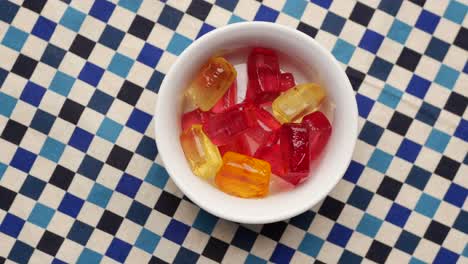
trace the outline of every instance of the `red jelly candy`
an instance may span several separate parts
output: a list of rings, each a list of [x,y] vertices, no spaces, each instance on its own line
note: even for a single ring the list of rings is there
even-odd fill
[[[247,100],[253,101],[259,104],[271,101],[277,97],[280,91],[279,84],[279,78],[280,74],[278,58],[274,50],[263,48],[254,48],[248,58],[247,66],[248,76],[248,84],[246,96]]]
[[[222,157],[226,152],[230,151],[242,154],[249,156],[252,156],[252,151],[250,146],[245,135],[241,134],[237,136],[231,142],[225,145],[221,146],[218,147]]]
[[[190,112],[184,113],[182,116],[182,130],[184,131],[191,127],[194,124],[201,124],[205,123],[207,119],[209,119],[211,113],[202,111],[198,108]]]
[[[235,79],[234,81],[223,96],[215,105],[211,110],[211,112],[216,113],[220,113],[225,111],[236,104],[237,94],[237,84]]]
[[[280,144],[282,156],[285,163],[286,174],[281,178],[295,185],[299,184],[304,179],[309,175],[310,166],[309,130],[307,124],[287,123],[280,128]]]
[[[252,106],[249,104],[238,104],[224,112],[223,113],[213,114],[211,116],[203,125],[203,129],[204,131],[212,141],[214,144],[219,146],[228,144],[232,141],[234,137],[244,132],[253,125],[253,121],[248,110]]]
[[[262,108],[258,107],[254,107],[250,110],[252,118],[254,116],[254,123],[253,127],[249,129],[246,133],[247,135],[260,145],[261,145],[268,139],[272,132],[280,128],[281,124],[267,111]]]
[[[307,125],[309,127],[310,139],[310,149],[311,159],[316,159],[322,151],[326,145],[328,141],[332,131],[332,127],[327,117],[321,112],[317,111],[303,117],[302,123]]]
[[[266,161],[270,163],[272,172],[277,175],[283,177],[285,174],[285,169],[281,151],[280,147],[279,136],[278,130],[277,132],[272,133],[266,142],[258,148],[254,155],[255,158],[261,159]]]
[[[281,73],[280,78],[280,89],[281,91],[285,91],[292,87],[296,86],[296,85],[293,74],[292,73],[286,72],[285,73]]]

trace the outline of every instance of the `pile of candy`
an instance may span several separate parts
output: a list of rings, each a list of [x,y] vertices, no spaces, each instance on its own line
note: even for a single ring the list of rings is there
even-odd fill
[[[326,96],[325,92],[319,85],[312,83],[296,85],[292,73],[281,73],[277,54],[273,50],[262,48],[253,48],[248,58],[247,66],[248,82],[246,96],[243,102],[236,104],[237,93],[236,70],[227,60],[221,57],[210,58],[201,68],[187,89],[184,96],[199,108],[182,115],[182,133],[180,137],[182,148],[194,174],[205,179],[213,179],[217,187],[226,193],[244,198],[263,197],[269,193],[271,172],[293,185],[303,182],[309,175],[311,162],[316,159],[325,146],[331,134],[332,128],[328,119],[318,108]]]

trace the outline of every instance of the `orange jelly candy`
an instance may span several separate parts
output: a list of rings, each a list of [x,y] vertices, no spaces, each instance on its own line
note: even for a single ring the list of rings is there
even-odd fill
[[[226,152],[223,157],[223,164],[221,168],[218,172],[215,178],[215,182],[219,189],[229,194],[244,198],[248,198],[263,197],[267,195],[269,191],[269,185],[271,173],[270,164],[265,161],[248,156],[233,152]]]

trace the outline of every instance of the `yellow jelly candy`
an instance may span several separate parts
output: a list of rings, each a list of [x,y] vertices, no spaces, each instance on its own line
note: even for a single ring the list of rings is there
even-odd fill
[[[270,164],[265,161],[248,156],[233,152],[226,152],[223,157],[223,165],[217,174],[215,180],[216,185],[223,191],[229,194],[240,197],[246,198],[263,197],[267,195],[269,191],[269,186],[271,171]]]
[[[277,120],[284,123],[300,120],[302,117],[311,112],[318,107],[326,95],[325,91],[318,84],[312,83],[307,83],[303,84],[297,85],[296,86],[288,90],[279,96],[273,101],[272,106],[273,113]]]
[[[202,126],[198,124],[194,124],[180,135],[180,140],[186,158],[194,174],[202,178],[207,179],[214,176],[222,165],[222,160],[218,148],[211,141],[203,131]]]
[[[232,84],[238,74],[235,69],[228,61],[221,57],[213,57],[208,60],[208,62],[203,65],[186,91],[186,96],[203,111],[208,111],[219,101]]]

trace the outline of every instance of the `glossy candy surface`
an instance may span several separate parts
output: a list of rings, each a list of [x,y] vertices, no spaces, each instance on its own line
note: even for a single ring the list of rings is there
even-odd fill
[[[296,86],[295,80],[293,75],[291,74],[293,73],[286,72],[285,73],[281,73],[280,78],[280,89],[281,91],[285,91],[292,87]]]
[[[236,136],[232,141],[225,145],[221,146],[219,146],[219,150],[222,156],[223,155],[229,151],[238,153],[250,156],[252,156],[252,148],[251,148],[245,135],[243,134],[239,134],[241,135]]]
[[[299,183],[309,175],[310,169],[310,155],[309,132],[308,126],[304,124],[288,123],[283,125],[279,131],[280,137],[280,144],[282,156],[285,168],[285,174],[280,176],[285,180],[295,185]]]
[[[255,102],[255,103],[259,104],[271,101],[278,96],[279,92],[281,92],[279,79],[280,73],[278,58],[276,52],[270,49],[262,48],[253,48],[249,56],[247,64],[248,80],[248,84],[246,96],[246,100]]]
[[[254,122],[253,126],[247,130],[246,135],[253,139],[257,143],[261,145],[268,139],[273,132],[280,128],[281,124],[267,111],[262,108],[258,107],[251,107],[250,114]]]
[[[279,176],[285,176],[285,165],[282,156],[279,139],[279,135],[278,131],[272,133],[270,137],[266,141],[266,142],[257,149],[254,155],[254,157],[259,159],[264,160],[270,163],[272,172],[273,173]]]
[[[211,114],[210,112],[204,112],[197,108],[197,109],[194,110],[183,114],[181,120],[182,130],[184,131],[191,127],[192,125],[197,124],[204,124],[209,118]]]
[[[317,111],[303,117],[301,122],[309,127],[310,145],[310,154],[312,160],[316,159],[321,152],[322,152],[328,141],[332,132],[332,127],[327,117],[321,112]]]
[[[223,96],[215,105],[211,110],[211,112],[216,113],[220,113],[225,111],[236,104],[237,96],[237,83],[235,79],[232,84]]]
[[[233,152],[226,152],[223,157],[223,164],[221,168],[218,172],[215,178],[215,183],[222,191],[235,196],[246,198],[263,197],[267,195],[269,191],[269,184],[271,173],[270,165],[268,162]]]

